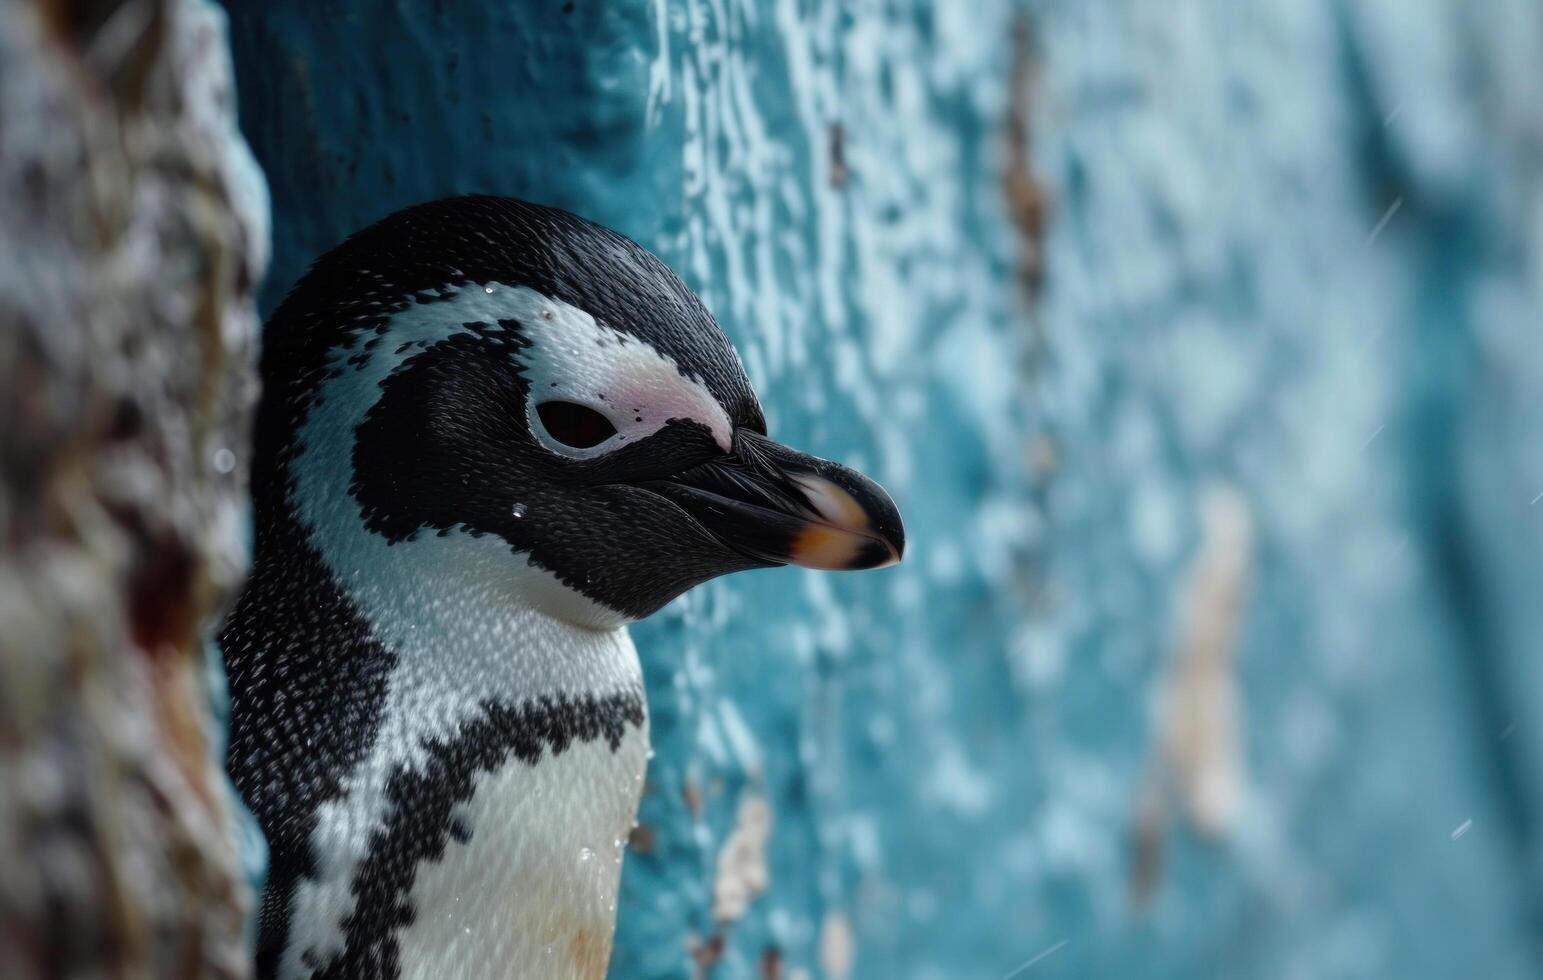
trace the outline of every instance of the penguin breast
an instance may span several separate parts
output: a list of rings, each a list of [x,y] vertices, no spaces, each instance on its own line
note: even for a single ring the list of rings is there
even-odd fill
[[[605,740],[574,743],[558,754],[545,754],[534,766],[517,759],[478,780],[471,798],[454,810],[451,837],[440,860],[421,865],[409,897],[417,915],[401,937],[402,980],[489,980],[514,976],[549,977],[558,980],[602,980],[610,957],[619,879],[626,842],[634,823],[648,751],[646,727],[629,727],[614,750]]]

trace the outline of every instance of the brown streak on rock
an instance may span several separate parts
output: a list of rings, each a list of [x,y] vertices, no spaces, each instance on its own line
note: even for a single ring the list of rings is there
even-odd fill
[[[637,854],[649,854],[653,853],[657,845],[656,833],[650,825],[638,824],[629,832],[628,848]]]
[[[838,189],[844,188],[850,176],[844,147],[844,126],[839,122],[834,122],[829,125],[827,132],[827,148],[829,164],[829,180],[832,187]]]
[[[609,933],[594,929],[581,929],[571,939],[568,946],[569,957],[575,965],[576,975],[591,980],[604,980],[611,951],[611,938]]]
[[[688,942],[688,950],[696,968],[696,976],[700,979],[710,976],[715,966],[721,961],[726,945],[726,938],[723,932],[717,930],[704,940],[698,941],[693,939]]]
[[[783,973],[782,968],[782,955],[780,949],[773,945],[769,945],[763,949],[760,959],[760,970],[762,980],[782,980]]]
[[[1012,70],[1007,117],[1005,122],[1006,162],[1001,183],[1012,222],[1018,233],[1019,252],[1018,277],[1030,299],[1036,297],[1042,287],[1044,274],[1044,237],[1050,209],[1050,196],[1034,172],[1032,157],[1032,121],[1037,65],[1032,27],[1027,13],[1019,12],[1014,18],[1012,33]]]

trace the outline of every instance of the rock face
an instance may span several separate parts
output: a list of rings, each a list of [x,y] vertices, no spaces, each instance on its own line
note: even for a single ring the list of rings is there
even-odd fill
[[[245,977],[245,917],[251,903],[213,722],[203,636],[245,569],[245,470],[255,328],[253,293],[266,263],[267,201],[262,181],[236,129],[223,16],[200,0],[19,1],[0,3],[0,534],[0,921],[0,977]]]
[[[779,437],[861,466],[896,493],[911,544],[900,568],[847,579],[772,570],[713,583],[635,631],[647,674],[657,756],[624,878],[614,977],[789,978],[1538,976],[1543,879],[1543,727],[1535,719],[1543,685],[1543,351],[1536,324],[1543,284],[1543,116],[1537,112],[1543,11],[1524,0],[1195,0],[1182,4],[1116,0],[459,0],[230,2],[244,126],[275,190],[276,262],[268,304],[340,237],[402,205],[457,192],[509,193],[573,209],[631,235],[666,258],[704,297],[737,343]]]

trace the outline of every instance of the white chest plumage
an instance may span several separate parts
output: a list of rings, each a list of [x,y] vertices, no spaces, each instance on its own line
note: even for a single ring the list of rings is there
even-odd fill
[[[403,980],[484,980],[525,977],[558,980],[600,980],[609,960],[623,850],[633,822],[647,754],[647,732],[632,729],[615,752],[603,740],[579,744],[532,767],[517,761],[479,781],[473,798],[456,817],[469,824],[470,839],[464,844],[452,842],[441,861],[420,867],[410,897],[419,917],[401,938]]]
[[[517,612],[501,620],[441,633],[437,643],[399,647],[379,730],[371,749],[345,782],[343,795],[320,806],[311,840],[316,873],[298,883],[280,977],[298,980],[351,957],[396,959],[399,976],[461,980],[531,977],[602,978],[609,955],[622,851],[635,817],[649,751],[637,654],[624,628],[593,630],[561,624],[535,613]],[[545,684],[539,663],[584,680],[583,695]]]

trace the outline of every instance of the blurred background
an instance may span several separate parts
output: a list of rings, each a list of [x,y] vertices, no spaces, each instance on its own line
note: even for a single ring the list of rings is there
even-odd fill
[[[89,152],[24,152],[64,137],[21,124],[45,105],[89,134],[105,112],[121,134],[102,150],[132,175],[116,234],[132,237],[170,180],[213,202],[193,212],[189,272],[163,229],[114,267],[124,291],[172,269],[202,301],[158,312],[204,348],[240,389],[257,309],[266,315],[310,261],[350,232],[406,204],[464,191],[512,195],[572,209],[654,249],[702,296],[741,351],[776,436],[871,473],[895,493],[912,543],[901,567],[851,578],[777,569],[710,583],[634,630],[648,679],[656,756],[625,872],[613,976],[627,978],[1536,977],[1543,969],[1543,221],[1543,8],[1528,0],[959,0],[246,0],[79,4],[96,12],[49,27],[48,4],[6,0],[0,34],[0,244],[33,257],[0,260],[0,309],[30,324],[9,342],[53,364],[47,322],[70,305],[21,276],[45,262],[34,202],[81,209],[64,177]],[[239,527],[235,456],[183,472],[194,499],[204,602],[239,575]],[[134,39],[161,32],[137,90]],[[94,247],[97,212],[58,254]],[[33,574],[13,550],[11,605]],[[29,441],[11,434],[6,462],[25,471]],[[59,78],[53,58],[86,66],[88,78]],[[116,8],[154,11],[136,28]],[[240,397],[222,423],[240,433]]]

